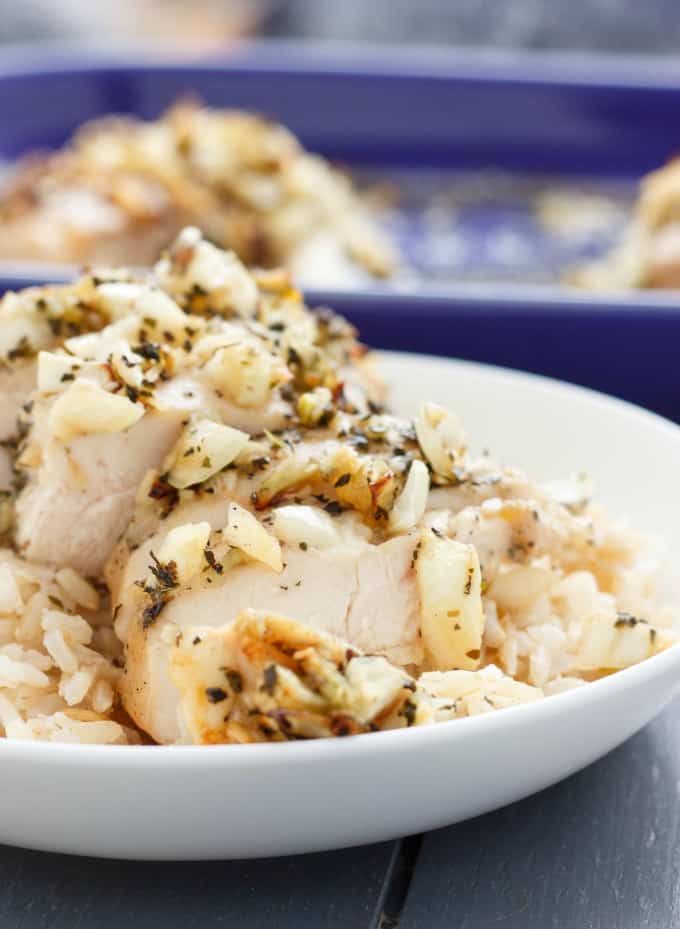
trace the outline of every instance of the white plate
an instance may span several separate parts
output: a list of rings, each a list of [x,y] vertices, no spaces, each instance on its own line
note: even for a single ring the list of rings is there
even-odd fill
[[[680,685],[680,648],[675,648],[636,666],[580,689],[525,706],[423,728],[304,743],[201,747],[106,747],[0,741],[0,842],[42,849],[114,857],[174,859],[266,856],[319,850],[377,841],[430,829],[471,817],[528,795],[571,774],[609,751],[645,724],[670,700]],[[522,465],[540,479],[586,470],[594,477],[601,497],[613,511],[628,514],[639,527],[659,532],[680,553],[680,428],[631,406],[565,384],[488,367],[419,356],[385,354],[384,361],[397,409],[408,414],[422,398],[445,402],[460,413],[476,446],[488,446],[501,460]]]

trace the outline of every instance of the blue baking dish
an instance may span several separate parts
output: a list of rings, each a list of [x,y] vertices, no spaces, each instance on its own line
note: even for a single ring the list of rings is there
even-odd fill
[[[438,50],[386,50],[255,42],[205,62],[171,62],[156,50],[140,55],[28,48],[0,56],[0,157],[13,158],[29,148],[60,145],[82,121],[114,110],[152,118],[181,94],[194,91],[210,104],[241,106],[267,113],[289,125],[307,146],[362,172],[423,178],[489,169],[518,177],[585,178],[631,191],[636,177],[661,163],[680,146],[680,67],[668,63],[545,56],[478,55]],[[608,392],[680,421],[679,311],[675,295],[654,293],[603,297],[543,283],[442,281],[427,267],[422,278],[400,283],[400,291],[309,293],[310,304],[329,304],[356,322],[366,343],[379,347],[436,353],[509,366],[558,377]],[[0,291],[69,276],[65,269],[32,268],[13,275],[0,268]],[[395,215],[410,249],[428,252],[417,208]],[[528,222],[527,211],[504,203],[505,220],[513,230]],[[495,223],[493,205],[470,221],[480,242],[485,237],[484,222]],[[548,261],[537,242],[534,265]]]
[[[396,204],[383,212],[383,220],[400,243],[415,273],[398,285],[414,290],[433,285],[455,295],[462,281],[508,284],[535,282],[555,285],[567,268],[606,249],[615,240],[641,174],[667,160],[680,146],[680,68],[666,63],[581,57],[481,54],[429,49],[394,50],[351,46],[261,42],[241,45],[202,62],[173,59],[155,49],[131,53],[89,52],[81,48],[25,48],[0,55],[0,159],[12,159],[29,149],[59,146],[84,120],[115,111],[153,118],[182,94],[195,93],[214,106],[237,106],[263,112],[289,125],[306,146],[342,163],[370,183],[378,180],[396,192]],[[547,230],[536,209],[542,193],[557,189],[608,197],[613,205],[611,223],[579,237],[557,235]]]

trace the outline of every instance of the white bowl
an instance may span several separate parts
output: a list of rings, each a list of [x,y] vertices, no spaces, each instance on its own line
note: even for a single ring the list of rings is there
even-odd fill
[[[639,665],[579,689],[533,704],[428,727],[316,742],[207,747],[106,747],[0,741],[0,842],[41,849],[112,857],[174,859],[250,857],[315,851],[388,839],[453,823],[529,795],[569,775],[611,750],[650,720],[672,697],[680,685],[680,648],[676,647]],[[394,404],[407,414],[424,398],[444,402],[460,413],[476,446],[488,446],[497,458],[523,466],[540,479],[587,470],[595,479],[600,498],[615,512],[628,514],[637,526],[660,533],[680,553],[680,496],[675,489],[680,471],[680,428],[630,405],[558,382],[478,365],[420,356],[384,354],[384,369],[393,387]]]

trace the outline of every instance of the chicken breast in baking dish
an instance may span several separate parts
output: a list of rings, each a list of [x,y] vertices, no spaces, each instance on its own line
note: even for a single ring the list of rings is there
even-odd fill
[[[70,263],[150,265],[185,225],[198,224],[217,245],[234,250],[246,264],[269,267],[286,266],[304,279],[318,266],[334,276],[388,276],[397,266],[397,253],[348,179],[321,158],[306,152],[286,128],[245,112],[209,109],[187,103],[175,106],[154,123],[127,118],[107,118],[84,125],[68,145],[54,154],[29,156],[20,165],[0,201],[0,258],[31,259]]]
[[[645,176],[641,181],[639,194],[630,220],[622,235],[620,242],[603,258],[576,270],[572,276],[573,282],[578,285],[600,290],[635,289],[680,289],[680,159],[676,158],[661,168]]]
[[[294,415],[298,399],[311,384],[318,402],[342,391],[353,409],[365,409],[380,398],[380,387],[350,325],[331,314],[310,314],[285,275],[262,274],[256,281],[231,253],[222,252],[205,241],[196,230],[187,230],[146,280],[110,280],[106,274],[88,278],[70,290],[108,326],[62,339],[62,348],[38,353],[37,386],[21,419],[22,442],[15,466],[24,484],[16,502],[16,539],[20,550],[29,560],[73,567],[88,577],[100,575],[114,545],[131,518],[136,488],[148,470],[161,466],[187,424],[209,424],[200,446],[203,477],[226,466],[250,435],[283,428]],[[27,395],[21,389],[36,363],[25,362],[8,373],[24,401]],[[41,321],[38,291],[26,311],[28,322]],[[7,399],[8,419],[18,411],[14,397]],[[24,353],[36,343],[26,336]]]

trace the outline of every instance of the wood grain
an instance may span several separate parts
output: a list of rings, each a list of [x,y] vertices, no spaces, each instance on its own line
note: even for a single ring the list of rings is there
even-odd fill
[[[666,713],[614,753],[563,783],[501,811],[427,835],[422,846],[400,924],[400,929],[680,929],[680,850],[678,846],[680,813],[680,702],[676,701]]]

